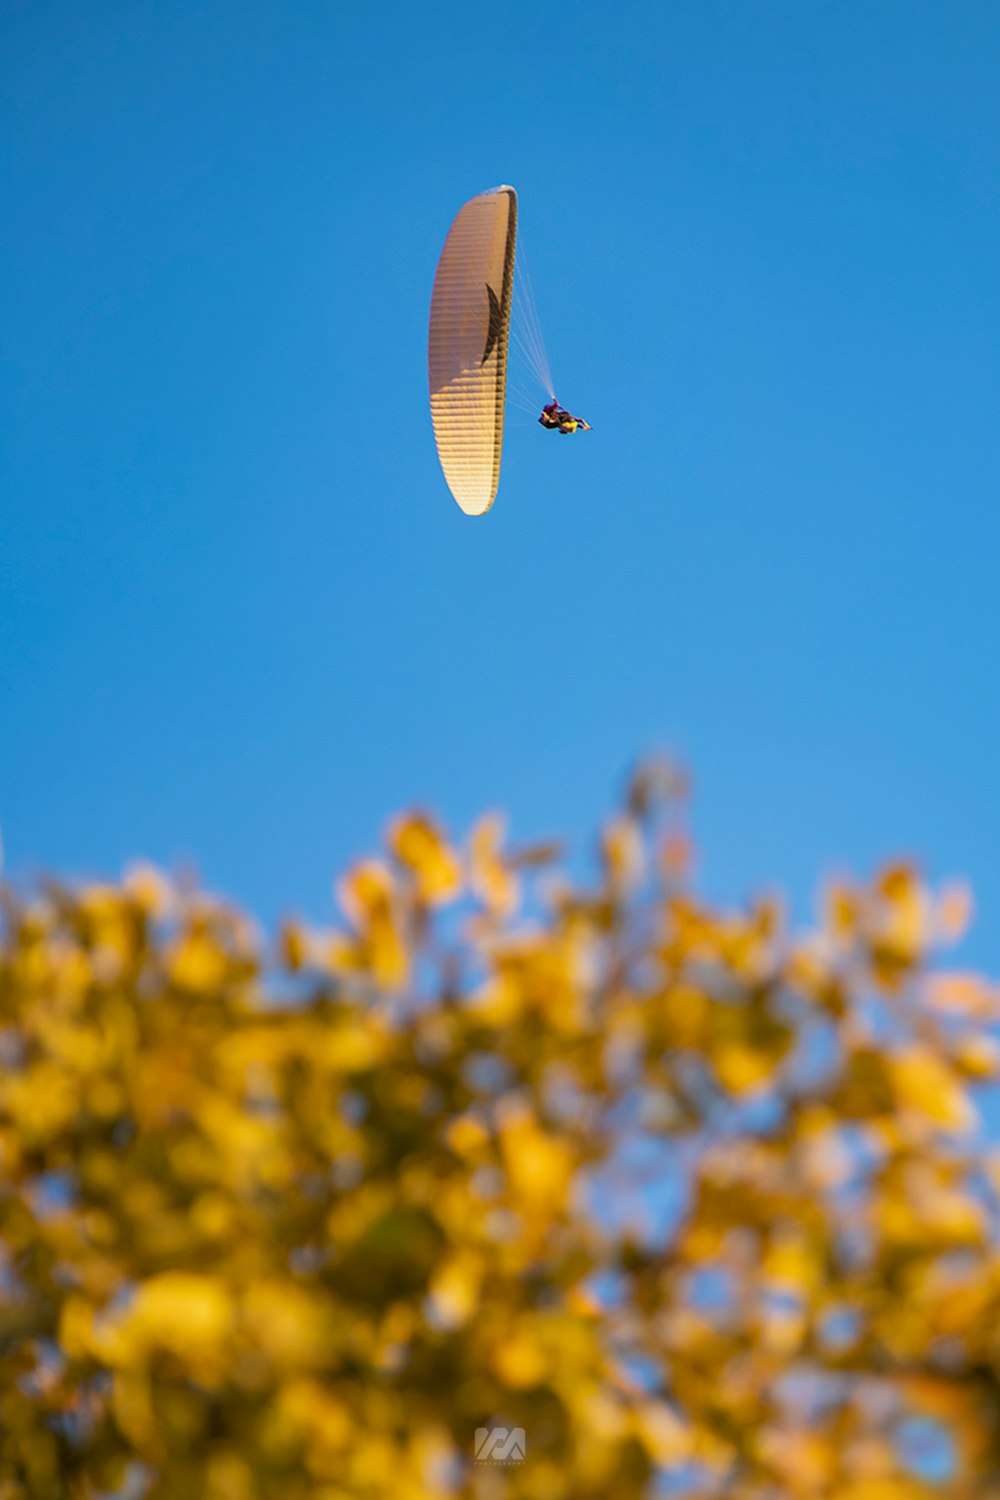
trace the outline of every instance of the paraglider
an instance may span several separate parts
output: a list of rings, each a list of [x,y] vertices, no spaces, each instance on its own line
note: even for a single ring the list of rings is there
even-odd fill
[[[430,405],[436,445],[444,477],[457,503],[467,515],[482,515],[491,508],[498,490],[503,440],[516,247],[518,203],[515,188],[505,185],[473,197],[460,209],[448,233],[437,268],[432,295],[428,347]],[[530,364],[552,399],[538,420],[546,427],[568,435],[590,426],[556,403],[534,306],[529,307],[520,342]]]
[[[573,416],[554,399],[542,408],[542,412],[538,419],[539,423],[549,430],[557,430],[564,435],[572,434],[578,430],[592,431],[589,424],[582,419]]]

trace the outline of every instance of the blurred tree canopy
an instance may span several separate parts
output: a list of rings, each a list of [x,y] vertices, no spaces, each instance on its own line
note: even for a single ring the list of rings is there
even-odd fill
[[[288,922],[274,951],[241,911],[144,866],[118,884],[5,892],[0,940],[0,1499],[116,1496],[222,1500],[417,1500],[453,1496],[891,1500],[1000,1495],[1000,1161],[980,1141],[969,1087],[998,1075],[997,990],[978,976],[942,969],[937,950],[960,938],[970,910],[961,887],[930,891],[910,865],[890,865],[870,885],[830,884],[815,930],[792,932],[776,899],[715,912],[693,891],[683,785],[669,768],[644,768],[600,837],[600,873],[583,886],[555,848],[508,848],[501,818],[484,817],[460,850],[422,813],[392,823],[384,856],[355,865],[337,887],[344,922],[327,932]],[[525,1430],[524,1461],[483,1456],[477,1433]]]

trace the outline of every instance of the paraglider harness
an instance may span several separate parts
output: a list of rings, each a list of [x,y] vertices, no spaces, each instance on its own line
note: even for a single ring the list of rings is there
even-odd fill
[[[568,411],[560,406],[557,401],[553,401],[544,406],[538,420],[541,425],[548,430],[557,430],[564,435],[572,434],[579,429],[590,431],[590,426],[583,420],[575,417]]]

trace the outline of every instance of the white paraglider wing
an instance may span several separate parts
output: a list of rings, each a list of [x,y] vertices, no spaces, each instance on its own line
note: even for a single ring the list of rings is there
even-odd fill
[[[489,510],[497,493],[502,450],[509,330],[516,241],[517,197],[514,188],[504,186],[470,199],[460,210],[451,227],[436,272],[431,307],[429,339],[429,376],[431,412],[439,458],[448,486],[464,513],[478,516]]]

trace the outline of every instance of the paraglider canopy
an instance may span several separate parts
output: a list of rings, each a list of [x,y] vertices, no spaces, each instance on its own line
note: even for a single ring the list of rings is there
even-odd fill
[[[489,510],[497,494],[502,451],[509,329],[516,243],[517,195],[513,188],[505,185],[472,198],[461,208],[450,229],[437,267],[431,305],[428,358],[431,412],[438,454],[446,481],[461,509],[469,515],[480,515]]]

